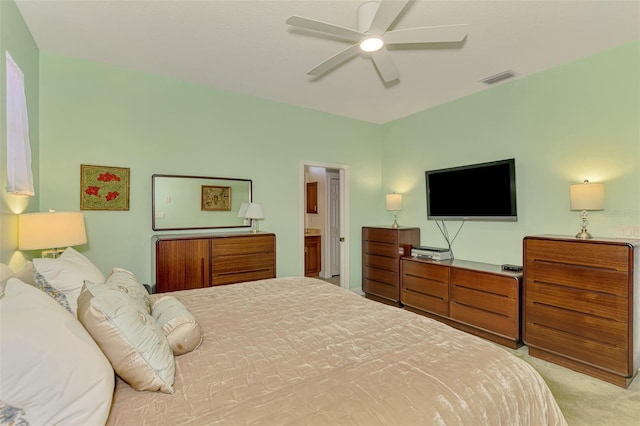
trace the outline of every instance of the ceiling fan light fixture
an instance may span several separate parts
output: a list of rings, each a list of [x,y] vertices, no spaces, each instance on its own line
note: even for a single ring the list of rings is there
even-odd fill
[[[384,45],[383,40],[379,37],[369,37],[362,40],[359,45],[361,50],[365,52],[374,52],[380,50]]]

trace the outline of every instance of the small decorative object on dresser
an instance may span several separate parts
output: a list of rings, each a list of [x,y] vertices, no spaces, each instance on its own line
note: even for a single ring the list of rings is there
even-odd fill
[[[367,298],[400,307],[400,257],[409,256],[412,247],[420,244],[420,229],[416,227],[362,227],[362,289]]]
[[[627,387],[640,367],[640,325],[638,317],[640,289],[638,268],[640,256],[640,240],[604,239],[577,240],[569,236],[526,236],[524,240],[524,307],[523,337],[531,355],[575,370],[623,387]]]
[[[275,243],[276,235],[269,233],[223,233],[202,235],[194,234],[153,236],[155,255],[156,293],[207,287],[276,277]]]

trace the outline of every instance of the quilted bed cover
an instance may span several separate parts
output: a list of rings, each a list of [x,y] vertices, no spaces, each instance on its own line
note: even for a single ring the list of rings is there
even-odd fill
[[[295,277],[266,280],[172,293],[194,314],[203,331],[205,341],[195,351],[176,357],[175,393],[137,392],[118,378],[108,424],[119,425],[248,425],[252,424],[283,425],[565,425],[565,420],[546,384],[534,369],[499,346],[420,315],[368,300],[352,292],[315,279]]]

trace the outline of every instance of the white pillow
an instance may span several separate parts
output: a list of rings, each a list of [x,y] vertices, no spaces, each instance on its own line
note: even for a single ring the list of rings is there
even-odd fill
[[[23,269],[16,273],[12,272],[14,271],[6,265],[0,262],[0,298],[4,297],[4,290],[6,283],[8,279],[13,277],[17,278],[26,283],[35,286],[35,282],[33,276],[33,262],[27,261]]]
[[[48,284],[64,294],[73,313],[77,311],[77,299],[80,293],[84,280],[89,280],[96,283],[101,283],[105,281],[105,277],[101,271],[87,258],[69,246],[58,259],[42,258],[37,258],[33,259],[34,267],[46,280]]]
[[[201,330],[195,318],[182,303],[173,296],[168,295],[160,298],[155,301],[152,308],[152,315],[162,329],[172,350],[174,355],[178,356],[189,352],[199,347],[202,342],[203,338]]]
[[[81,323],[40,290],[15,278],[10,278],[6,285],[5,297],[0,300],[0,321],[2,328],[0,335],[0,400],[12,406],[24,410],[24,415],[33,425],[56,424],[93,425],[105,423],[109,413],[114,387],[114,372],[109,362]]]
[[[175,362],[172,351],[162,331],[153,318],[145,309],[121,289],[115,286],[95,283],[86,280],[78,300],[78,318],[98,344],[118,375],[136,390],[160,391],[166,393],[172,393],[175,373]]]

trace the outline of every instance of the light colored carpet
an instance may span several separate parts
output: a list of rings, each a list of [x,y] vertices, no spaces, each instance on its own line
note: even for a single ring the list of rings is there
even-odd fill
[[[627,389],[622,388],[563,367],[529,356],[527,347],[523,346],[517,350],[508,350],[532,365],[540,374],[548,385],[570,426],[596,425],[601,426],[640,426],[640,377],[636,377]]]

